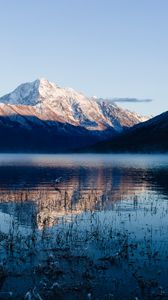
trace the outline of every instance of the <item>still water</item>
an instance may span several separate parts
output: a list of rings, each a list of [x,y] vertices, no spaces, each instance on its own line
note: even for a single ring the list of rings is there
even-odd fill
[[[1,155],[0,154],[0,299],[66,299],[70,300],[83,299],[89,300],[100,299],[168,299],[168,159],[168,155],[19,155]]]

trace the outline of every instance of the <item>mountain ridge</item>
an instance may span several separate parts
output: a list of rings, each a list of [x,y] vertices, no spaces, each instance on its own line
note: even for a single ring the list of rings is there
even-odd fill
[[[168,111],[156,116],[151,119],[133,126],[133,127],[129,128],[122,133],[103,142],[98,143],[85,151],[92,152],[110,152],[114,153],[115,152],[119,153],[124,152],[144,152],[148,153],[161,152],[168,153]]]
[[[91,130],[104,130],[110,127],[114,128],[117,131],[121,131],[123,127],[129,127],[142,121],[146,120],[146,117],[139,116],[138,114],[125,110],[113,103],[106,103],[106,101],[102,101],[99,103],[92,98],[87,97],[71,88],[61,88],[56,84],[45,79],[38,79],[29,83],[24,83],[20,85],[12,92],[0,98],[0,103],[15,105],[23,105],[25,109],[30,110],[26,106],[31,106],[35,108],[34,113],[40,114],[43,120],[44,118],[43,114],[47,114],[50,112],[54,113],[54,121],[58,120],[59,121],[66,122],[72,125],[81,126]],[[53,121],[53,116],[51,118]]]
[[[8,151],[9,148],[14,151],[34,151],[39,152],[46,151],[51,152],[64,151],[68,152],[88,145],[92,145],[97,142],[105,140],[117,134],[134,125],[147,119],[137,114],[124,109],[113,103],[110,103],[104,100],[97,102],[95,99],[87,97],[83,94],[71,88],[62,88],[54,83],[44,79],[38,79],[32,82],[19,85],[15,90],[0,98],[0,135],[1,139],[0,150]]]

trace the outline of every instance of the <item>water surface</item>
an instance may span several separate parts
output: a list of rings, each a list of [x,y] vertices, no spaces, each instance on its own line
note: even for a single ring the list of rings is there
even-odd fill
[[[26,155],[0,154],[0,292],[7,292],[12,291],[12,299],[22,299],[27,292],[38,294],[44,299],[137,299],[168,299],[168,285],[167,281],[168,271],[168,159],[168,155]]]

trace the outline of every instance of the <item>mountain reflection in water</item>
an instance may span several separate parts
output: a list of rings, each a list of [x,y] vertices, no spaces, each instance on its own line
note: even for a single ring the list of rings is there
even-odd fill
[[[40,279],[47,281],[47,291],[40,288],[39,283],[35,284],[45,299],[55,299],[55,293],[51,288],[54,280],[64,287],[59,291],[61,299],[71,299],[87,299],[87,293],[91,291],[94,299],[101,294],[101,300],[112,294],[118,299],[131,299],[128,297],[141,297],[146,300],[151,298],[153,293],[159,296],[161,286],[165,296],[168,291],[165,281],[168,264],[167,232],[168,224],[167,216],[168,208],[168,157],[164,155],[160,156],[148,155],[45,155],[0,155],[0,252],[6,274],[2,280],[0,276],[0,287],[2,291],[12,290],[14,299],[21,299],[28,289],[33,288],[34,282]],[[45,270],[37,275],[35,271],[40,265],[47,263],[48,257],[52,254],[54,261],[60,260],[60,272],[65,276],[50,275],[50,283]],[[75,267],[76,261],[67,266],[68,257],[86,257],[94,266],[89,267],[86,262],[81,262]],[[72,283],[78,286],[79,282],[79,272],[84,274],[89,271],[89,284],[80,277],[83,287],[72,290]],[[121,247],[122,243],[126,247],[118,262],[111,261]],[[23,288],[18,287],[20,280],[24,281]],[[24,257],[24,262],[22,267],[20,256]],[[29,280],[34,271],[34,281]],[[128,286],[130,290],[124,291],[124,286]],[[155,284],[149,284],[150,280],[155,280]],[[67,248],[66,258],[62,255]],[[101,292],[98,290],[101,280]],[[93,269],[99,270],[98,275]]]

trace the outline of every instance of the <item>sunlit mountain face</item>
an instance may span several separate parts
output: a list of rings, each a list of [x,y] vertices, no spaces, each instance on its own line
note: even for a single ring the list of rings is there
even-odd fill
[[[135,124],[146,120],[147,118],[123,109],[119,107],[114,103],[110,103],[104,99],[100,101],[96,101],[96,99],[87,97],[71,88],[62,88],[54,83],[52,83],[45,79],[38,79],[30,83],[25,83],[19,86],[11,93],[0,98],[1,108],[1,113],[2,115],[6,114],[10,116],[14,114],[18,114],[18,121],[23,126],[27,127],[26,116],[36,116],[41,120],[56,121],[82,127],[86,129],[96,131],[96,130],[100,131],[112,127],[117,131],[121,131],[123,127],[129,127]]]
[[[124,109],[118,106],[114,102],[110,102],[103,99],[98,101],[94,98],[86,96],[70,88],[62,88],[55,84],[45,79],[38,79],[33,82],[21,84],[12,92],[0,98],[0,138],[2,142],[0,145],[0,151],[49,152],[68,151],[84,147],[82,146],[93,144],[98,141],[106,139],[116,134],[121,132],[125,129],[148,119],[148,117],[141,116],[137,114]]]

